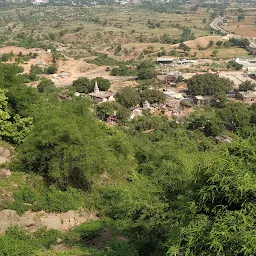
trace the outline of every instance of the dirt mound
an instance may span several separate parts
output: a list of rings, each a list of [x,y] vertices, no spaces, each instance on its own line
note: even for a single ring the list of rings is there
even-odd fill
[[[210,41],[214,41],[215,44],[218,40],[219,41],[224,39],[220,36],[209,36],[207,37],[200,37],[193,40],[188,41],[184,42],[187,46],[193,49],[197,48],[197,46],[201,46],[199,47],[205,48],[207,47]]]

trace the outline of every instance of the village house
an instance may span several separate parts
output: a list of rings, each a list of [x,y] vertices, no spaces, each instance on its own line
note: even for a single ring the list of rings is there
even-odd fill
[[[167,99],[176,99],[180,100],[184,98],[182,94],[181,93],[170,90],[165,91],[163,92],[165,95]]]
[[[97,80],[95,83],[94,91],[93,93],[89,93],[89,96],[97,102],[95,103],[98,103],[110,101],[115,101],[114,94],[112,92],[104,91],[100,91],[97,84]]]
[[[199,106],[202,105],[207,105],[214,101],[216,99],[212,96],[208,96],[196,95],[198,96],[194,96],[193,101],[193,103]]]
[[[240,100],[246,103],[252,104],[252,103],[256,102],[256,91],[249,91],[245,92],[242,91],[238,92],[237,91],[236,98],[236,99]]]
[[[165,79],[166,86],[167,84],[171,85],[169,84],[174,84],[177,80],[179,76],[179,72],[177,71],[172,71],[168,73],[167,72]]]
[[[234,61],[239,64],[243,65],[243,70],[246,70],[250,72],[255,72],[256,70],[256,58],[236,58]]]
[[[158,57],[156,61],[158,64],[172,64],[174,60],[173,58],[167,57]]]

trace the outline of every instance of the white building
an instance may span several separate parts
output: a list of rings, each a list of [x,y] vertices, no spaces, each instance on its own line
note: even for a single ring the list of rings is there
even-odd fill
[[[97,84],[97,80],[95,83],[94,91],[93,93],[89,93],[89,94],[96,102],[97,103],[111,101],[115,101],[114,94],[110,92],[106,91],[100,91]]]
[[[245,58],[236,58],[235,61],[237,63],[243,65],[243,70],[245,70],[251,72],[255,72],[256,70],[256,58],[250,58],[252,59],[248,58],[249,59]]]

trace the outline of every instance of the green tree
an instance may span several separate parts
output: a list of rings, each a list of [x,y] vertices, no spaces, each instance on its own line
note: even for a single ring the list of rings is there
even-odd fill
[[[217,110],[217,114],[224,122],[227,128],[233,131],[236,131],[247,126],[249,126],[250,122],[251,115],[250,110],[247,105],[240,103],[233,102],[229,102],[229,103],[225,105],[226,106]]]
[[[214,41],[212,40],[210,40],[208,44],[208,46],[209,48],[213,46],[214,45]]]
[[[237,70],[241,70],[243,67],[243,65],[238,63],[234,61],[229,61],[227,64],[227,68],[230,69]]]
[[[52,41],[55,40],[56,36],[54,33],[49,33],[48,35],[49,37]]]
[[[138,73],[138,78],[142,80],[148,79],[152,79],[154,75],[153,72],[154,72],[155,64],[151,61],[145,61],[141,62],[137,67]]]
[[[45,73],[48,74],[55,74],[57,71],[58,70],[56,65],[51,65],[45,69]]]
[[[3,62],[7,62],[8,60],[9,59],[7,54],[3,54],[1,57],[1,61]]]
[[[88,93],[92,92],[94,88],[94,84],[89,79],[84,77],[81,77],[77,79],[78,80],[73,81],[73,85],[76,89],[77,92],[82,93]]]
[[[217,41],[216,44],[218,47],[221,47],[223,43],[223,41]]]
[[[165,97],[164,93],[154,89],[153,90],[147,89],[145,90],[140,93],[141,103],[143,103],[147,100],[150,103],[161,103],[165,101]]]
[[[121,105],[117,102],[104,102],[102,103],[97,105],[97,107],[96,112],[98,117],[102,120],[106,120],[109,116],[113,116],[116,115],[117,111],[121,108]]]
[[[26,136],[30,133],[32,126],[32,118],[29,117],[25,118],[21,118],[19,114],[15,115],[12,119],[7,109],[7,98],[5,95],[6,91],[2,90],[0,90],[0,137],[5,140],[9,141],[13,143],[19,143],[23,141]]]
[[[245,92],[250,90],[254,90],[254,89],[256,85],[250,81],[249,80],[245,80],[247,81],[241,83],[239,86],[239,91],[245,91]]]
[[[56,88],[54,84],[51,80],[46,78],[42,78],[37,87],[38,92],[43,93],[49,93],[54,92]]]
[[[114,129],[108,128],[103,124],[99,123],[89,111],[87,103],[85,99],[78,99],[71,101],[56,102],[55,105],[51,102],[48,103],[44,102],[35,108],[34,121],[34,128],[31,134],[26,139],[20,148],[20,153],[22,168],[27,171],[31,171],[40,174],[50,182],[65,190],[68,185],[85,190],[89,188],[97,177],[104,172],[107,172],[109,176],[116,175],[115,177],[125,177],[132,168],[132,160],[129,142],[123,133]]]
[[[241,141],[219,147],[219,151],[217,155],[213,155],[206,161],[198,166],[195,174],[193,178],[195,187],[186,195],[192,199],[185,204],[182,221],[184,226],[180,230],[179,239],[170,240],[172,244],[168,255],[174,256],[176,251],[180,255],[253,255],[256,249],[254,241],[255,233],[254,225],[256,221],[255,215],[256,207],[254,202],[256,197],[255,182],[256,177],[253,171],[254,162],[255,146],[254,140]]]
[[[117,102],[118,102],[123,106],[127,108],[135,107],[136,105],[140,103],[140,98],[139,94],[135,88],[129,87],[124,87],[116,94],[116,98]]]
[[[238,15],[237,19],[239,22],[245,20],[245,15],[246,14],[242,13]]]
[[[223,93],[225,94],[234,87],[234,85],[232,81],[226,78],[221,78],[214,74],[203,74],[201,75],[193,76],[193,77],[187,80],[188,88],[190,94],[194,96],[197,95],[214,95],[214,96],[218,94]]]
[[[212,55],[213,57],[217,57],[215,56],[217,55],[219,51],[215,49],[216,50],[213,50]]]

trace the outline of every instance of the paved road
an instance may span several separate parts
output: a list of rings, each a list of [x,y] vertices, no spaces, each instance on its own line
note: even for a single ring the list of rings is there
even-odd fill
[[[216,30],[220,30],[221,32],[225,34],[229,34],[229,32],[219,26],[218,24],[222,22],[223,21],[223,17],[219,16],[215,18],[210,24],[211,27]]]
[[[228,31],[220,27],[218,24],[222,22],[224,17],[219,16],[215,18],[210,24],[210,25],[213,29],[218,30],[225,34],[232,35],[238,38],[242,38],[242,37],[238,35],[234,35],[232,34]],[[250,46],[251,48],[255,48],[256,50],[256,43],[252,38],[246,37],[244,38],[247,38],[250,42]]]

